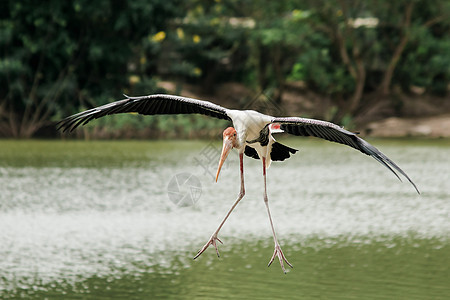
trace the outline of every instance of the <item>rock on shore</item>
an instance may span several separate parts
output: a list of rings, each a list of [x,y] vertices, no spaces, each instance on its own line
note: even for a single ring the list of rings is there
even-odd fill
[[[380,121],[369,123],[364,131],[366,135],[380,137],[413,137],[450,138],[450,115],[448,114],[443,115],[423,118],[416,118],[412,119],[392,117]]]

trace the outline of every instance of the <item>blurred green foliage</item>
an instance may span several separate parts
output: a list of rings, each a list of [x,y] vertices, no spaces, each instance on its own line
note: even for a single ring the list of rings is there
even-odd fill
[[[135,85],[137,90],[151,92],[156,88],[151,74],[155,64],[155,60],[145,60],[140,58],[154,55],[158,47],[157,42],[144,43],[153,34],[166,28],[167,21],[179,15],[179,1],[154,0],[118,1],[101,0],[97,1],[81,0],[65,1],[53,0],[41,1],[25,0],[23,1],[2,1],[0,37],[1,54],[0,63],[0,134],[17,137],[30,137],[37,130],[52,120],[76,111],[83,107],[92,106],[111,101],[123,92],[133,92],[133,85],[128,82],[132,75],[138,76],[140,83]]]
[[[450,2],[443,0],[388,1],[288,0],[273,1],[215,0],[151,0],[98,1],[78,0],[15,1],[5,0],[0,5],[0,136],[29,137],[41,128],[71,113],[115,100],[123,93],[137,95],[161,92],[157,85],[158,80],[164,79],[195,84],[205,92],[213,92],[218,84],[231,81],[241,82],[257,91],[266,90],[276,102],[281,103],[287,81],[302,81],[310,91],[337,99],[333,115],[340,115],[340,121],[350,122],[352,117],[364,103],[364,95],[371,93],[391,93],[391,86],[398,86],[407,94],[414,85],[428,93],[447,98],[450,75]],[[100,127],[142,129],[149,127],[156,131],[155,137],[174,131],[185,136],[194,128],[208,135],[221,123],[191,116],[160,118],[146,118],[127,116],[97,122]]]

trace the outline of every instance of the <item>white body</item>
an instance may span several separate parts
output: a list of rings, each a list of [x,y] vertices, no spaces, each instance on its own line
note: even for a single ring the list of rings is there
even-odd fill
[[[266,167],[269,167],[271,162],[270,155],[272,145],[275,141],[271,134],[269,134],[269,142],[267,146],[261,146],[260,142],[250,143],[247,142],[257,139],[260,135],[260,131],[268,124],[272,122],[273,117],[258,112],[253,110],[227,110],[227,115],[232,119],[234,127],[237,133],[238,151],[243,154],[246,144],[256,150],[260,158],[265,156],[266,160]]]

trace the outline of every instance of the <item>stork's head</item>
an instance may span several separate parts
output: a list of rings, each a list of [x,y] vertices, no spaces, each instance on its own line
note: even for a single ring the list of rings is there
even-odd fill
[[[223,164],[232,148],[238,147],[237,146],[237,134],[236,130],[232,127],[229,127],[224,130],[223,135],[223,147],[220,159],[216,176],[216,182],[217,182],[219,174]]]

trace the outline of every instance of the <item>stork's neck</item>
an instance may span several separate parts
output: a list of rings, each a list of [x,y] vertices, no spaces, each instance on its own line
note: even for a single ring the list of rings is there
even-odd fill
[[[239,150],[243,150],[245,147],[247,135],[247,131],[244,129],[240,128],[239,130],[236,129],[237,132],[236,147]]]

